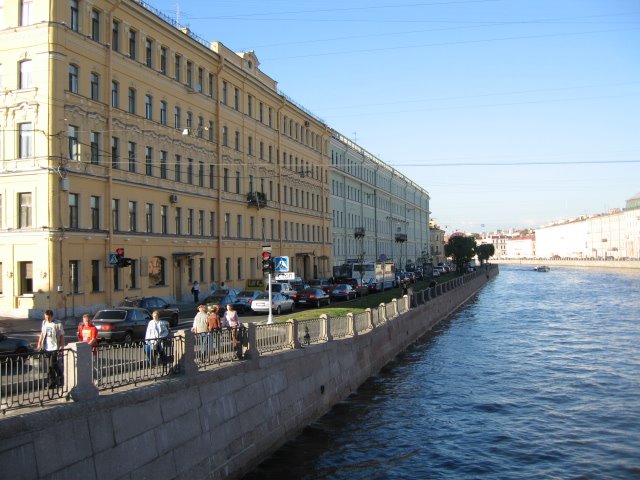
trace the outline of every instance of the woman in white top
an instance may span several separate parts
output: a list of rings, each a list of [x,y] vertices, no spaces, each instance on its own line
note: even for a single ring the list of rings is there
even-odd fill
[[[157,353],[160,358],[163,362],[163,365],[166,361],[166,354],[162,340],[168,337],[169,333],[165,322],[159,320],[159,311],[154,311],[152,314],[152,319],[148,324],[146,331],[144,349],[147,355],[150,365],[151,363],[151,358],[154,353]]]

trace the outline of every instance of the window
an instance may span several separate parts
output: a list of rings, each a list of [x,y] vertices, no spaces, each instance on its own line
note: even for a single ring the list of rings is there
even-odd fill
[[[242,278],[243,280],[243,258],[239,257],[237,259],[237,278],[241,280]]]
[[[29,192],[25,192],[21,193],[18,193],[18,204],[19,208],[18,217],[18,228],[25,228],[32,227],[32,194]]]
[[[174,109],[174,128],[180,129],[181,125],[181,111],[180,107],[176,106]]]
[[[112,24],[112,31],[111,46],[113,51],[119,52],[120,50],[119,45],[120,29],[120,25],[119,21],[115,20],[114,20]]]
[[[211,142],[215,142],[215,136],[214,121],[209,121],[208,128],[208,140]]]
[[[224,218],[224,236],[228,238],[230,237],[230,215],[229,213],[225,213]]]
[[[150,95],[145,95],[145,118],[151,120],[153,119],[153,97]]]
[[[33,0],[20,0],[20,23],[19,21],[20,26],[26,26],[31,24],[32,22],[33,4]]]
[[[20,123],[18,129],[19,138],[18,141],[18,158],[32,158],[34,155],[34,132],[32,123]]]
[[[146,175],[151,176],[153,176],[153,148],[146,145],[145,150],[145,171]]]
[[[179,82],[180,82],[181,78],[181,56],[177,54],[176,54],[174,58],[174,79]]]
[[[187,235],[193,235],[194,231],[194,210],[190,208],[189,210],[188,208],[187,221]]]
[[[193,159],[189,158],[188,157],[187,174],[187,183],[189,184],[193,184]]]
[[[229,190],[229,172],[228,168],[224,168],[223,171],[223,190],[224,192],[228,192]]]
[[[196,87],[196,91],[202,93],[203,89],[204,74],[204,70],[200,67],[198,67],[198,75]]]
[[[145,62],[147,67],[152,68],[153,68],[153,40],[149,39],[145,39]]]
[[[247,115],[250,117],[253,117],[253,97],[250,95],[248,95]]]
[[[79,222],[78,215],[78,201],[79,203],[78,194],[70,193],[68,198],[69,206],[69,228],[74,229],[78,229],[79,227],[78,220]]]
[[[200,187],[204,187],[204,164],[201,160],[198,163],[198,184]]]
[[[223,81],[222,84],[222,103],[225,105],[227,105],[228,87],[228,85],[226,81]]]
[[[120,205],[119,199],[112,199],[112,226],[114,231],[119,231],[120,229],[119,225],[120,211],[119,213],[120,207],[119,209]]]
[[[167,48],[165,47],[161,47],[160,52],[160,72],[165,75],[167,74]]]
[[[68,80],[68,90],[73,93],[79,93],[79,82],[78,84],[79,69],[77,65],[71,64],[69,65]]]
[[[79,285],[80,287],[80,279],[81,275],[80,270],[80,262],[77,260],[69,260],[69,267],[71,287],[71,292],[75,294],[80,292]]]
[[[146,233],[153,233],[153,204],[149,203],[145,203],[145,229]]]
[[[22,89],[33,88],[32,64],[32,60],[24,60],[19,63],[19,88]]]
[[[161,151],[160,156],[160,178],[163,179],[167,179],[168,177],[168,152],[166,151]]]
[[[228,281],[232,280],[231,279],[232,274],[231,269],[231,258],[229,257],[228,256],[225,260],[225,279]]]
[[[128,91],[128,112],[132,114],[136,114],[136,92],[135,88],[131,87],[130,87]]]
[[[216,217],[215,212],[211,211],[209,217],[209,224],[210,236],[215,236]]]
[[[264,121],[264,106],[262,102],[259,102],[259,120],[262,124]]]
[[[204,210],[199,210],[198,217],[198,235],[203,236],[204,234],[204,224],[205,214]]]
[[[70,0],[70,13],[69,28],[74,31],[79,31],[79,13],[78,0]]]
[[[248,151],[247,150],[248,155],[253,155],[253,137],[251,136],[248,137],[247,149]]]
[[[99,101],[100,99],[99,82],[99,76],[96,72],[92,72],[90,76],[90,95],[91,99],[95,101]]]
[[[162,205],[164,206],[161,206],[161,233],[163,234],[167,234],[168,232],[168,208],[166,205]]]
[[[33,266],[32,262],[18,262],[19,272],[20,276],[19,281],[18,291],[19,295],[33,294]]]
[[[181,235],[181,209],[180,207],[176,207],[175,216],[175,234],[177,235]]]
[[[186,127],[189,131],[191,131],[193,124],[193,113],[189,111],[187,112]]]
[[[165,258],[155,256],[150,258],[148,265],[148,278],[149,286],[160,286],[165,285]]]
[[[234,87],[234,108],[236,111],[240,111],[240,92],[238,88],[236,87]]]
[[[91,221],[91,227],[94,231],[100,229],[100,197],[96,196],[91,196],[90,199]]]
[[[215,87],[214,79],[214,75],[210,73],[209,73],[208,77],[209,97],[214,97]]]
[[[112,137],[111,142],[111,156],[112,168],[117,169],[119,168],[120,148],[120,143],[118,137]]]
[[[137,232],[137,201],[129,201],[128,204],[129,229],[130,232]]]
[[[188,61],[186,63],[186,84],[190,87],[192,87],[192,82],[193,66],[192,62]]]
[[[223,126],[222,131],[222,145],[224,146],[228,146],[228,128],[227,126]]]
[[[79,132],[79,127],[70,125],[67,132],[68,138],[68,151],[69,159],[73,161],[80,161],[81,159],[80,155]]]
[[[131,29],[129,32],[129,55],[132,60],[136,60],[136,51],[137,33],[136,31]]]
[[[116,81],[112,81],[111,88],[111,106],[114,108],[119,108],[119,83]]]
[[[136,172],[136,143],[134,142],[128,142],[128,170],[131,172]]]
[[[177,154],[175,156],[175,181],[177,182],[181,182],[181,156]]]
[[[92,131],[90,134],[90,140],[91,158],[90,160],[92,164],[100,164],[100,133]]]
[[[241,179],[240,172],[238,171],[236,171],[236,178],[235,193],[239,194],[242,193],[241,188]]]
[[[235,132],[235,134],[234,147],[236,151],[240,151],[241,144],[240,143],[240,133],[237,129]]]
[[[100,274],[101,270],[100,265],[100,260],[91,260],[91,292],[100,292]]]
[[[100,11],[94,9],[92,10],[91,31],[91,39],[99,43],[100,39],[100,25],[101,15]]]
[[[163,125],[167,125],[167,111],[168,107],[166,101],[161,101],[160,104],[160,123]]]

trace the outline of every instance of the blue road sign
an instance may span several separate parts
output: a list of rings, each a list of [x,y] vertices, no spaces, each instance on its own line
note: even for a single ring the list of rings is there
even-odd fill
[[[109,253],[108,258],[108,263],[112,266],[113,266],[117,265],[118,261],[117,254],[113,253]]]
[[[289,270],[289,257],[287,256],[283,256],[281,257],[276,257],[275,260],[275,272],[280,273],[288,272]]]

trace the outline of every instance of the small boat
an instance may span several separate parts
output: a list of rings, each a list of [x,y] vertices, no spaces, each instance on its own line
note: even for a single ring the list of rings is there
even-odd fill
[[[550,271],[550,267],[546,266],[537,266],[532,270],[539,272],[546,272]]]

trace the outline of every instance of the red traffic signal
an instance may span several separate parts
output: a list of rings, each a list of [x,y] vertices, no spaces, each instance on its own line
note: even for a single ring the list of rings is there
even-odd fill
[[[125,249],[121,247],[120,247],[116,249],[116,255],[121,258],[123,258],[125,255]]]
[[[271,252],[265,251],[263,251],[262,254],[262,259],[265,260],[270,260],[271,258]]]

